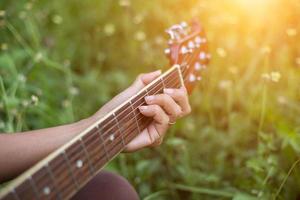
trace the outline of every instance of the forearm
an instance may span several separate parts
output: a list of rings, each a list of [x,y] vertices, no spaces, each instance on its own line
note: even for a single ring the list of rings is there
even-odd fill
[[[69,141],[74,137],[85,129],[95,121],[95,117],[91,117],[72,124],[64,125],[56,127],[37,130],[20,133],[8,134],[0,134],[0,182],[10,179],[14,177],[22,172],[61,146]]]

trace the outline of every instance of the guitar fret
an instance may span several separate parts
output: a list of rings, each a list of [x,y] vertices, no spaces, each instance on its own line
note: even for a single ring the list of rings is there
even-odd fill
[[[45,168],[46,167],[47,174],[48,173],[53,184],[52,183],[53,187],[57,193],[58,198],[61,199],[62,199],[61,192],[60,192],[56,183],[56,181],[51,169],[49,166],[49,164],[46,164]]]
[[[13,195],[16,200],[20,200],[20,199],[18,195],[19,194],[17,194],[15,189],[13,189],[12,192]]]
[[[106,156],[107,161],[109,161],[109,156],[106,148],[105,141],[103,138],[103,136],[100,128],[98,124],[97,126],[98,131],[99,130],[100,141],[100,145],[103,145],[105,153],[105,158]]]
[[[130,100],[130,104],[132,111],[133,112],[136,123],[139,133],[141,133],[141,132],[137,119],[136,114],[131,101]]]
[[[90,173],[90,168],[88,164],[88,161],[85,155],[84,149],[82,148],[80,140],[77,140],[69,146],[65,151],[69,159],[71,167],[72,170],[77,183],[78,183],[79,187],[88,179],[92,176]]]
[[[29,180],[30,184],[33,189],[34,192],[37,199],[39,199],[39,197],[38,190],[34,181],[32,177],[30,175]]]
[[[1,199],[4,200],[19,200],[19,198],[15,196],[16,195],[12,192],[14,191],[10,191],[4,198]]]
[[[36,194],[31,184],[29,179],[27,178],[23,183],[16,188],[16,194],[19,195],[17,196],[22,198],[20,199],[26,199],[30,198],[29,199],[34,197],[35,195],[36,197]]]
[[[167,88],[166,87],[163,79],[162,76],[160,79],[163,85],[163,89]]]
[[[95,128],[91,130],[90,134],[84,135],[82,138],[82,140],[90,157],[93,168],[94,166],[95,172],[103,165],[103,163],[102,158],[107,156],[106,155],[102,153],[105,152],[103,144],[99,145],[100,142],[101,144],[101,140],[98,133],[98,129]],[[103,161],[106,162],[106,159]]]
[[[91,162],[90,157],[84,144],[81,138],[80,137],[80,142],[84,152],[85,152],[85,155],[87,159],[89,164],[89,167],[90,171],[92,177],[95,172],[94,168]]]
[[[125,148],[126,145],[124,141],[124,137],[122,133],[121,134],[121,129],[118,119],[116,117],[115,113],[113,113],[114,118],[117,124],[119,131],[119,133],[121,136],[123,147]]]
[[[68,170],[73,180],[74,186],[75,184],[76,189],[79,189],[79,186],[76,180],[72,170],[71,164],[67,156],[65,151],[63,151],[63,156],[68,166]]]
[[[64,153],[60,153],[56,158],[50,161],[47,166],[47,170],[50,177],[57,192],[59,192],[59,196],[63,199],[67,197],[69,193],[71,193],[75,192],[77,188],[75,184],[74,185],[74,180],[72,176],[72,172],[70,171],[69,166],[63,154]],[[55,179],[53,182],[53,178]]]

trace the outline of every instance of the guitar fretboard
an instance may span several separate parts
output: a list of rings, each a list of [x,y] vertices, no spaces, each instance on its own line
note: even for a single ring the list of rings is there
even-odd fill
[[[19,200],[22,199],[54,199],[65,199],[69,198],[88,182],[92,178],[110,161],[124,149],[126,145],[151,123],[153,119],[143,116],[138,109],[139,107],[146,104],[144,98],[146,96],[162,93],[164,88],[179,88],[183,83],[182,75],[179,66],[174,66],[169,70],[123,104],[107,115],[101,120],[97,122],[76,137],[69,143],[58,149],[48,157],[40,162],[30,170],[18,178],[15,183],[8,187],[6,191],[1,193],[0,197],[6,200],[11,199]]]

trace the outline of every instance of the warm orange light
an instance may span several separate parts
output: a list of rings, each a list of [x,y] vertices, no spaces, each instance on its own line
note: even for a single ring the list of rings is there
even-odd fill
[[[239,11],[240,12],[244,14],[256,21],[258,20],[259,21],[263,20],[273,14],[271,13],[274,12],[274,7],[276,10],[277,6],[276,4],[277,0],[232,0],[233,4]]]

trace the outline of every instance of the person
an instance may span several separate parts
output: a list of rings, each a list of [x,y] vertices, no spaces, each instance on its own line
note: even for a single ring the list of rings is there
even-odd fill
[[[125,101],[134,95],[148,84],[161,75],[161,71],[157,71],[139,75],[132,85],[115,97],[92,116],[77,122],[70,124],[38,130],[29,131],[12,134],[0,134],[0,182],[6,181],[15,177],[61,146],[69,141],[75,136],[80,133],[99,119]],[[164,136],[168,128],[178,119],[190,113],[191,109],[185,87],[178,88],[180,89],[170,88],[166,88],[163,93],[152,96],[145,97],[146,105],[139,107],[140,112],[145,116],[153,118],[153,122],[147,127],[135,138],[126,146],[124,152],[133,152],[146,147],[153,147],[161,144]],[[76,194],[71,198],[76,199],[120,199],[124,200],[128,199],[132,200],[139,199],[137,193],[127,180],[118,175],[108,172],[102,170],[98,175],[94,178]]]

